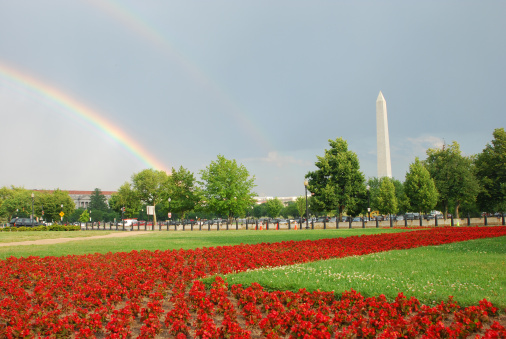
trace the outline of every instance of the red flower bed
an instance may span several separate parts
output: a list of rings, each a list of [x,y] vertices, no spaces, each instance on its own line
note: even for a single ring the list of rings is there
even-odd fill
[[[446,227],[407,232],[298,242],[291,241],[271,244],[243,245],[190,250],[94,254],[84,256],[11,258],[0,262],[0,337],[12,338],[51,337],[89,337],[125,338],[136,336],[143,338],[163,337],[236,338],[300,338],[361,337],[366,338],[427,337],[456,338],[479,332],[488,338],[506,337],[506,328],[492,320],[497,318],[497,309],[484,299],[478,306],[463,308],[451,300],[434,307],[422,305],[414,298],[408,300],[401,294],[391,303],[383,297],[365,298],[355,291],[349,291],[339,295],[329,292],[266,292],[257,284],[245,289],[239,285],[229,286],[218,277],[210,290],[206,290],[201,282],[194,280],[211,274],[236,272],[259,267],[286,265],[330,258],[409,248],[506,235],[506,227],[477,227],[455,228]]]

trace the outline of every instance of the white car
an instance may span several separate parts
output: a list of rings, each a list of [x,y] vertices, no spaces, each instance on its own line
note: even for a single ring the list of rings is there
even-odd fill
[[[127,226],[131,226],[138,223],[138,220],[136,219],[125,219],[120,223],[122,224],[124,220],[124,225]]]

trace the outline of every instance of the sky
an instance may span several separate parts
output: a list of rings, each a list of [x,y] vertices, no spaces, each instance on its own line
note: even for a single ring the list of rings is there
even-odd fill
[[[316,169],[315,162],[329,147],[328,139],[344,138],[360,160],[360,167],[366,178],[377,176],[376,141],[376,100],[381,90],[387,104],[393,177],[402,181],[415,157],[426,159],[426,149],[457,141],[464,155],[479,154],[492,139],[493,129],[505,127],[506,59],[506,1],[231,1],[90,0],[84,1],[51,0],[27,1],[0,0],[0,159],[0,186],[21,186],[29,189],[116,190],[136,172],[151,168],[168,171],[184,167],[197,175],[220,155],[244,165],[255,178],[257,196],[303,196],[305,174]]]

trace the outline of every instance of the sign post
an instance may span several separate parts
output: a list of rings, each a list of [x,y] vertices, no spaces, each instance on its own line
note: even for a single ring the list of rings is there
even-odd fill
[[[155,211],[155,207],[153,206],[149,206],[145,207],[147,208],[147,215],[149,216],[150,215],[155,216],[154,215]],[[152,225],[152,230],[154,230],[154,225]],[[152,220],[154,221],[154,217],[153,218]],[[148,221],[149,221],[149,217],[148,217]]]

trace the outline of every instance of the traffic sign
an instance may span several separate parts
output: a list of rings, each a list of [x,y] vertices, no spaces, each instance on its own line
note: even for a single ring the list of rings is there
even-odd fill
[[[168,214],[168,218],[171,218],[171,214],[172,215],[170,211]]]
[[[62,211],[59,213],[60,217],[63,217],[64,216],[64,212]]]

